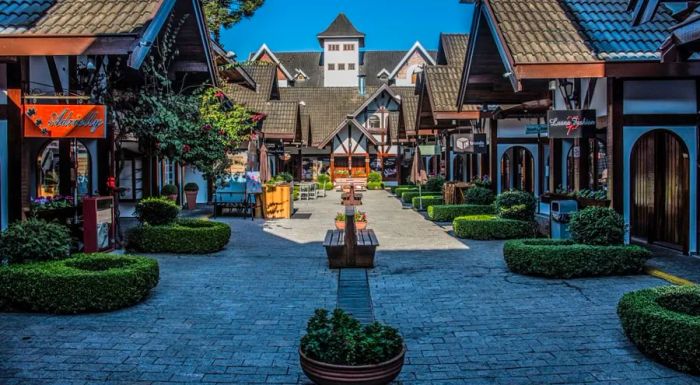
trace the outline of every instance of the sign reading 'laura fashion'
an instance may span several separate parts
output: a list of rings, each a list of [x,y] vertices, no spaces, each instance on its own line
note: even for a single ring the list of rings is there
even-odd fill
[[[24,136],[38,138],[88,138],[97,139],[106,137],[106,106],[102,105],[49,105],[27,104],[24,107]]]
[[[454,134],[453,137],[454,148],[454,152],[459,153],[487,153],[487,145],[486,134]]]
[[[548,134],[549,138],[559,138],[570,139],[590,137],[593,136],[596,128],[596,114],[595,110],[549,110],[547,116],[549,132]]]

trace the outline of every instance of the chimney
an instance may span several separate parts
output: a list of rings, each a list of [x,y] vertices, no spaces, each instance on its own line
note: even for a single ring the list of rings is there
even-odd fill
[[[358,92],[360,96],[365,96],[366,92],[366,79],[365,75],[358,75]]]

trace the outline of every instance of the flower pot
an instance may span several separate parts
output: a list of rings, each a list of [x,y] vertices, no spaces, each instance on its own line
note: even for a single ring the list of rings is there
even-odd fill
[[[398,376],[404,364],[405,348],[403,348],[401,352],[394,358],[382,363],[373,365],[354,366],[336,365],[320,362],[306,357],[299,349],[300,363],[303,371],[310,380],[319,385],[343,385],[347,384],[360,385],[383,385],[388,384]]]
[[[190,210],[194,210],[196,207],[196,202],[198,194],[198,190],[193,190],[195,191],[185,191],[186,200],[187,204],[187,208]]]
[[[336,229],[339,230],[344,230],[345,228],[345,221],[337,221],[336,219],[335,223]]]
[[[167,198],[173,201],[177,202],[178,194],[169,194],[171,195],[167,195]]]
[[[355,226],[357,230],[365,230],[367,227],[367,222],[355,222]]]

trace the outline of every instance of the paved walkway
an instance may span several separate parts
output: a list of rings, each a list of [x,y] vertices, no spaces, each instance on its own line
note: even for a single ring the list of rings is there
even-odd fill
[[[235,232],[228,249],[211,256],[157,256],[161,264],[161,281],[151,297],[140,305],[113,313],[73,316],[54,316],[23,314],[0,314],[0,384],[61,385],[93,384],[270,383],[306,383],[297,363],[298,341],[314,308],[336,306],[337,271],[328,270],[321,242],[339,207],[336,192],[321,200],[296,202],[300,212],[311,214],[310,218],[263,222],[228,218]],[[528,278],[510,274],[503,264],[500,242],[461,242],[411,210],[403,209],[398,201],[384,192],[368,192],[362,210],[368,211],[370,227],[376,230],[381,244],[377,257],[378,265],[369,276],[375,319],[397,326],[405,337],[408,348],[407,364],[398,380],[404,384],[697,384],[699,380],[656,364],[639,354],[621,332],[614,308],[623,292],[666,283],[646,276],[561,281]]]

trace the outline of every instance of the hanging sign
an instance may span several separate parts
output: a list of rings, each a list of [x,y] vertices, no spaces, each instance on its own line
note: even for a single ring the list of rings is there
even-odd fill
[[[484,154],[488,153],[488,149],[487,136],[485,133],[476,133],[478,134],[473,134],[473,137],[474,153],[480,154]]]
[[[547,114],[549,132],[548,134],[549,138],[569,139],[584,138],[594,136],[596,125],[596,110],[550,110]]]
[[[548,125],[546,124],[529,124],[527,125],[526,126],[526,135],[537,134],[543,134],[547,133],[548,129]]]
[[[24,112],[24,137],[33,138],[88,138],[95,139],[106,138],[106,106],[102,105],[51,105],[25,104],[23,108]]]
[[[480,154],[487,153],[488,149],[487,140],[486,134],[453,134],[453,140],[454,146],[453,151],[456,153],[476,153]]]
[[[269,156],[270,155],[281,155],[285,154],[284,143],[280,142],[268,142],[264,144],[267,148]]]

